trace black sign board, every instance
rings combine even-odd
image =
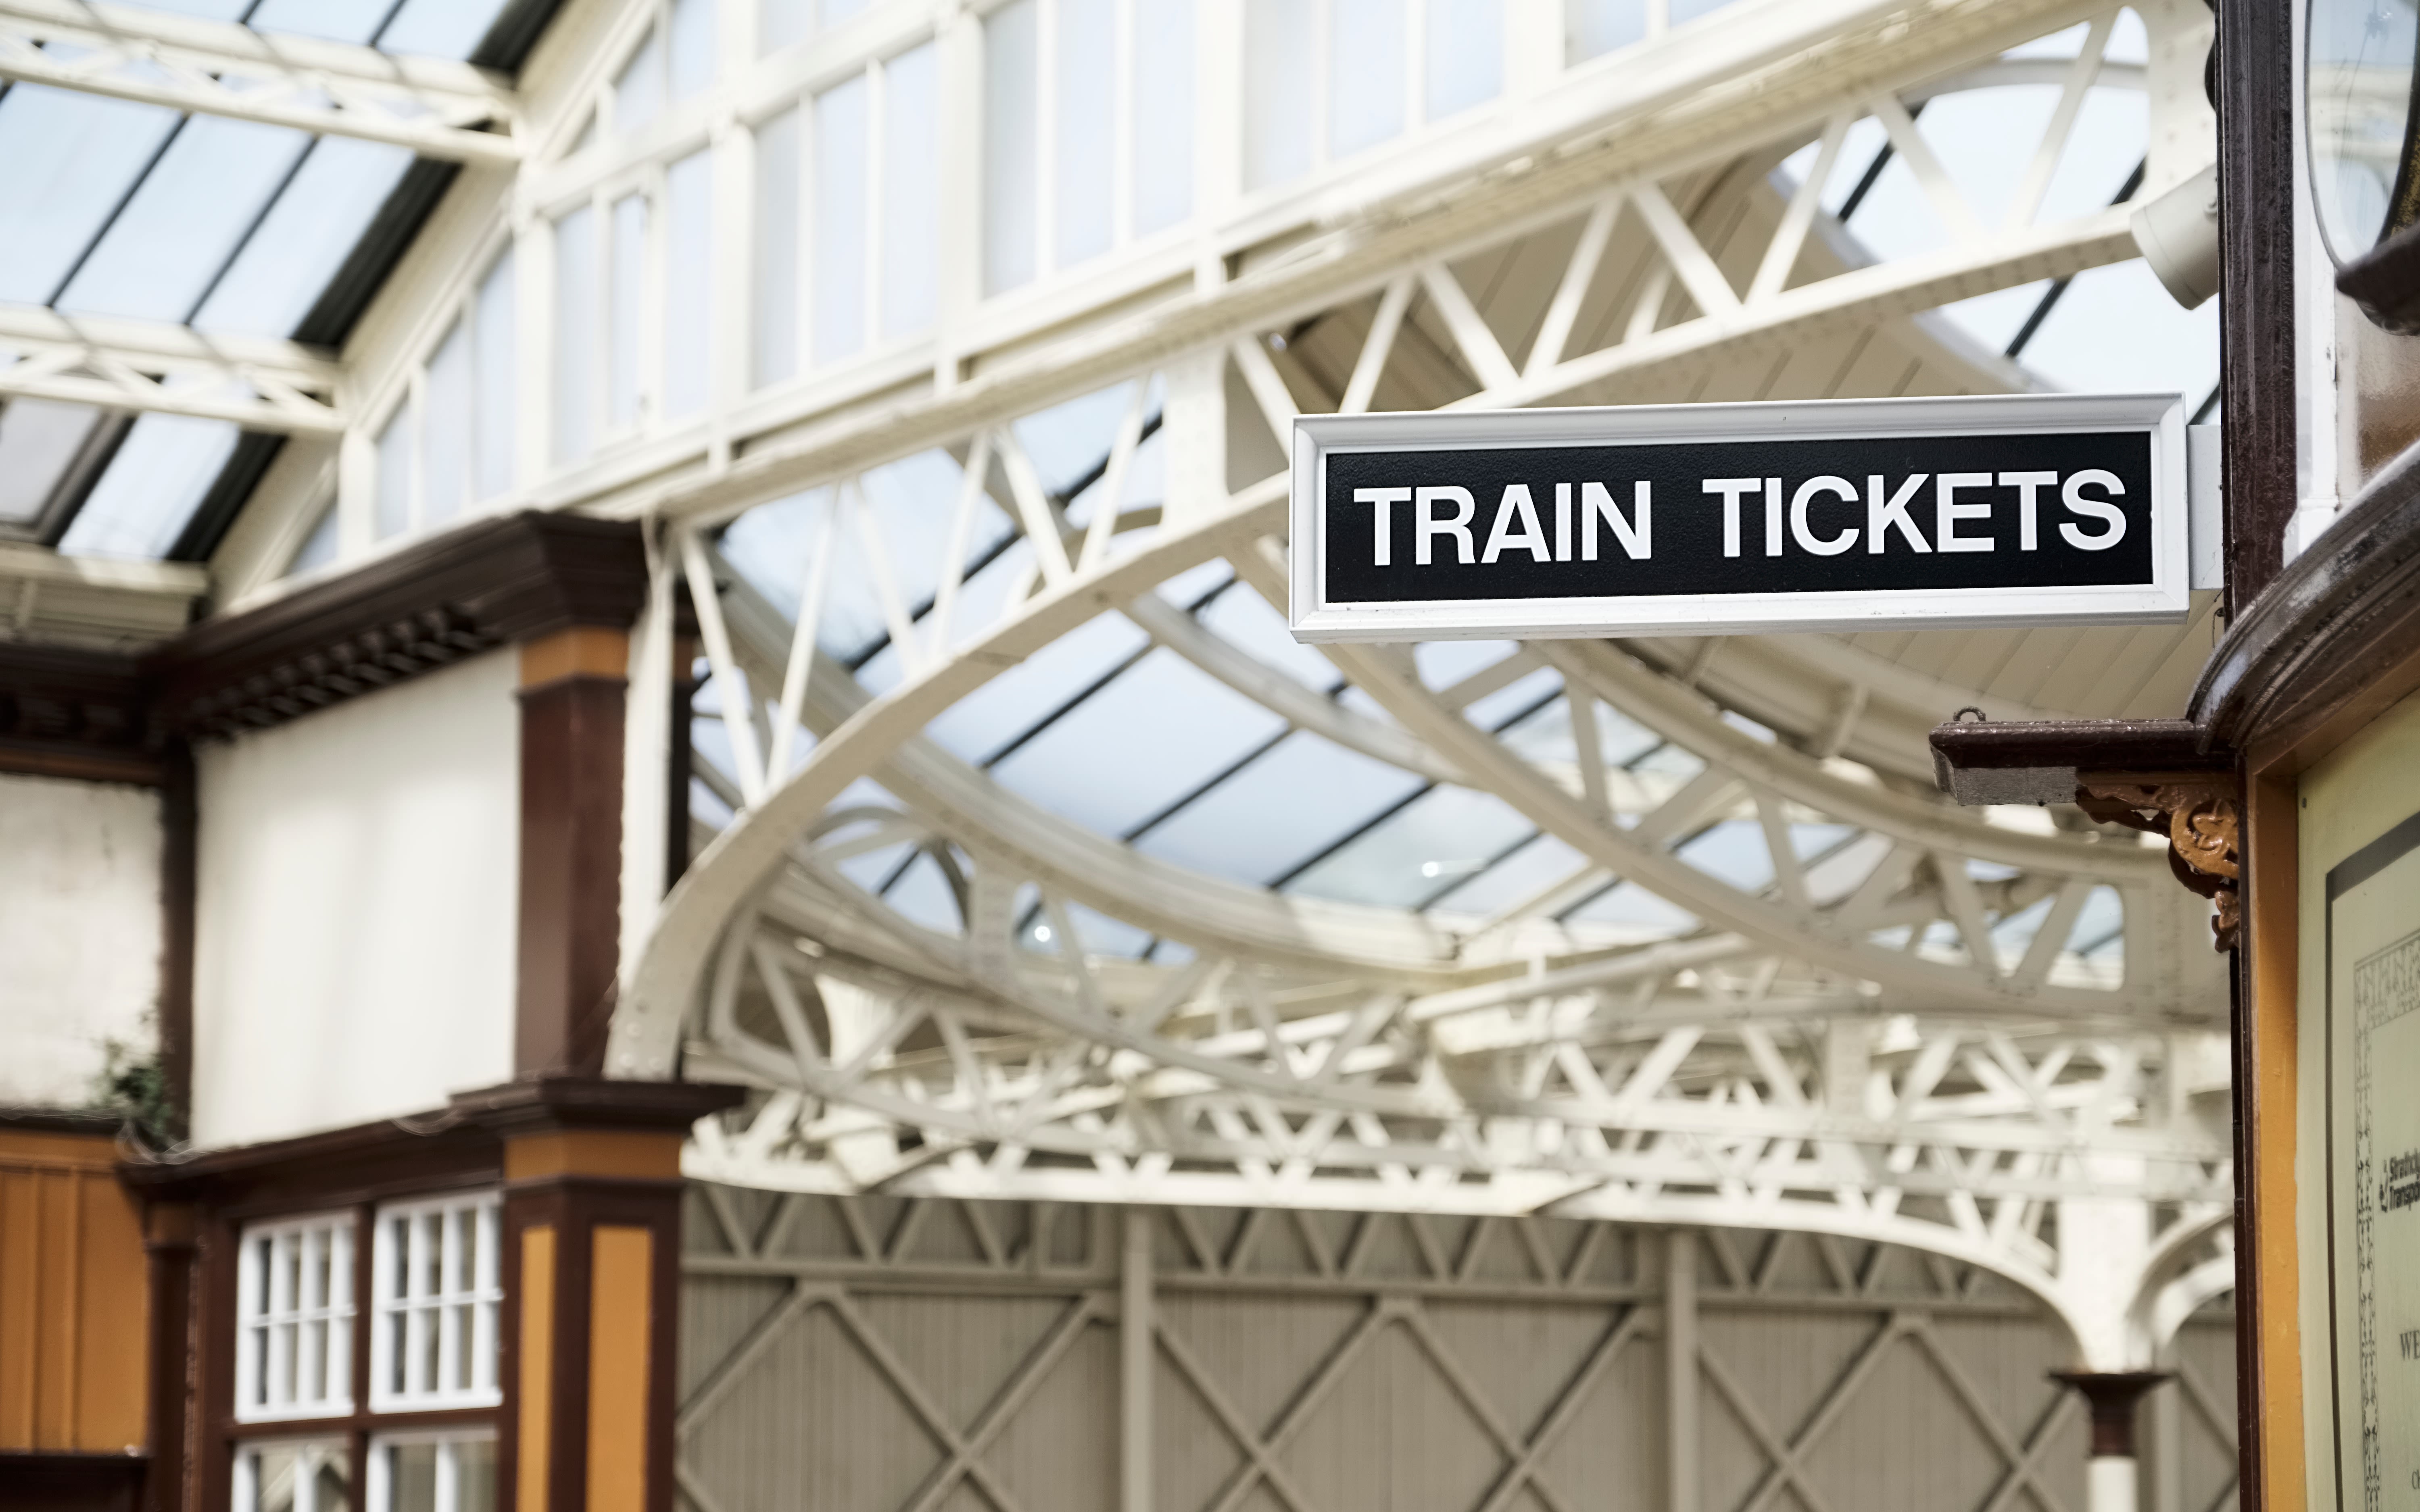
[[[1296,424],[1293,466],[1291,625],[1300,640],[1377,640],[2178,622],[2188,610],[2183,410],[2178,395],[2018,396],[1303,417]]]

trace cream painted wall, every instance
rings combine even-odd
[[[157,1045],[149,1015],[159,996],[163,933],[161,805],[157,792],[140,787],[0,774],[0,1105],[71,1107],[88,1103],[104,1063],[104,1041],[114,1038],[145,1056]]]
[[[249,1143],[442,1106],[449,1092],[504,1081],[511,1074],[516,952],[519,722],[516,656],[499,651],[272,729],[197,750],[199,824],[193,1136],[204,1147]]]

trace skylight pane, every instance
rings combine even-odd
[[[1530,825],[1500,799],[1481,791],[1441,785],[1417,799],[1307,872],[1285,888],[1288,892],[1376,905],[1411,906],[1485,872],[1496,857],[1535,832]]]
[[[135,0],[138,8],[163,11],[210,20],[235,21],[240,19],[250,4],[250,0]]]
[[[1419,789],[1421,779],[1308,733],[1297,732],[1135,844],[1139,851],[1216,875],[1252,885],[1266,885]]]
[[[89,407],[32,398],[10,400],[0,411],[0,524],[24,526],[37,520],[61,478],[101,418],[101,411]]]
[[[1155,650],[992,769],[1002,785],[1102,834],[1120,835],[1159,812],[1284,728],[1281,718],[1206,676],[1171,651]]]
[[[271,337],[290,335],[317,302],[413,160],[409,148],[353,138],[319,138],[194,321],[199,330]]]
[[[0,299],[23,303],[48,303],[179,118],[168,109],[17,84],[0,100],[0,162],[8,163],[8,193],[0,198]]]
[[[368,44],[379,32],[380,25],[393,7],[392,0],[261,0],[246,19],[247,24],[263,33],[283,33],[356,44]]]
[[[238,428],[226,422],[157,413],[141,416],[65,534],[60,549],[68,554],[158,560],[167,555],[237,443]]]
[[[56,302],[64,310],[179,322],[189,319],[311,142],[307,132],[218,117],[194,116],[187,121]]]
[[[381,50],[393,54],[468,59],[487,35],[507,0],[407,0],[377,41]]]

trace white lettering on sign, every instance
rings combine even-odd
[[[2124,486],[2115,474],[2103,470],[2090,468],[2068,477],[2062,487],[2061,501],[2071,512],[2105,520],[2107,531],[2092,535],[2069,523],[2060,524],[2060,534],[2071,546],[2084,550],[2102,550],[2116,546],[2124,536],[2127,523],[2121,511],[2109,501],[2084,497],[2080,489],[2086,485],[2102,486],[2113,495],[2123,495]]]
[[[1476,501],[1469,490],[1457,486],[1422,486],[1415,489],[1417,519],[1416,565],[1431,564],[1433,543],[1438,535],[1450,534],[1455,538],[1459,564],[1471,564],[1474,551],[1469,527],[1476,511]],[[1452,502],[1455,512],[1450,519],[1439,519],[1435,511],[1439,502]]]
[[[1824,475],[1807,480],[1799,486],[1792,500],[1790,521],[1792,535],[1802,549],[1816,555],[1830,556],[1847,551],[1855,545],[1859,532],[1853,525],[1829,539],[1815,535],[1808,525],[1807,509],[1810,501],[1819,495],[1828,493],[1850,503],[1857,502],[1859,496],[1854,485],[1838,476]]]
[[[1820,534],[1809,516],[1810,506],[1829,500],[1854,506],[1862,497],[1852,480],[1827,473],[1788,486],[1782,477],[1702,479],[1701,492],[1721,501],[1723,556],[1736,559],[1743,552],[1743,500],[1759,495],[1763,505],[1762,555],[1780,558],[1789,543],[1809,555],[1830,557],[1853,550],[1861,538],[1871,555],[1898,548],[1917,554],[1991,552],[1999,544],[1992,535],[1961,532],[1964,521],[1987,526],[1999,506],[1993,501],[1960,499],[1961,491],[1997,487],[2015,490],[2018,550],[2039,549],[2040,492],[2055,487],[2064,509],[2099,527],[2089,531],[2070,520],[2057,525],[2062,537],[2075,548],[2099,552],[2118,545],[2128,532],[2126,517],[2111,499],[2124,495],[2124,483],[2106,470],[2089,469],[2066,476],[2055,471],[1914,473],[1896,483],[1877,473],[1866,478],[1864,525],[1844,524],[1831,535]],[[1482,547],[1473,540],[1479,501],[1468,488],[1448,486],[1356,487],[1352,499],[1373,506],[1373,566],[1391,567],[1395,502],[1414,502],[1414,564],[1432,565],[1439,537],[1451,538],[1455,563],[1494,563],[1508,553],[1524,553],[1540,563],[1574,561],[1573,484],[1554,484],[1551,535],[1540,514],[1532,486],[1516,482],[1503,488]],[[1632,561],[1652,558],[1652,486],[1647,481],[1634,483],[1632,511],[1626,517],[1607,485],[1592,481],[1579,484],[1579,561],[1597,562],[1602,525]],[[1929,538],[1911,510],[1927,482],[1934,488],[1932,532]]]
[[[1512,484],[1504,490],[1481,562],[1494,563],[1507,548],[1528,550],[1538,563],[1551,561],[1547,541],[1541,526],[1528,485]],[[1518,532],[1508,531],[1508,526],[1518,523]]]

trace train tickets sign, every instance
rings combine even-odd
[[[2179,395],[2046,395],[1310,416],[1296,421],[1292,469],[1291,626],[1303,642],[2179,623],[2188,611],[2185,414]]]

